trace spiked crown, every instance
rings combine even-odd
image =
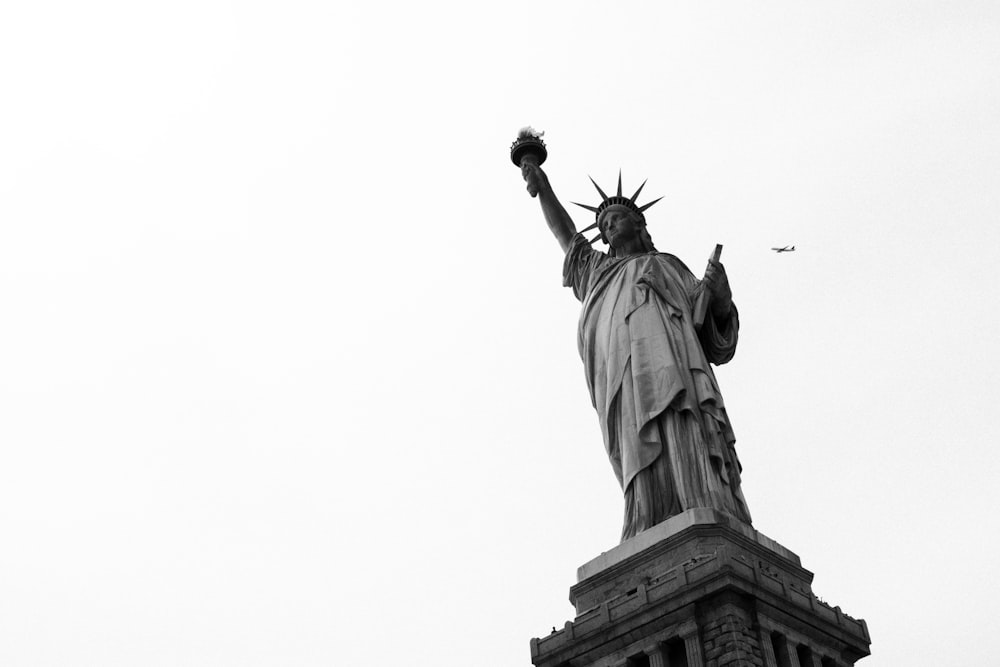
[[[593,178],[589,177],[592,183],[602,197],[602,201],[598,206],[594,206],[571,202],[595,213],[595,223],[582,230],[581,234],[598,227],[601,214],[611,206],[618,205],[626,207],[638,215],[644,227],[645,223],[644,211],[662,199],[661,197],[641,206],[637,205],[636,201],[647,181],[644,181],[630,198],[622,195],[622,187],[621,172],[619,172],[617,194],[609,197],[596,183]],[[589,242],[593,243],[600,239],[607,242],[602,233]]]

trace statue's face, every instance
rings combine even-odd
[[[599,222],[599,227],[611,247],[618,248],[637,237],[641,226],[638,216],[631,210],[624,206],[612,205],[602,212]]]

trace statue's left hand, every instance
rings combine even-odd
[[[704,279],[705,287],[709,294],[711,310],[714,317],[720,319],[728,316],[732,305],[732,295],[725,269],[721,262],[710,261],[706,271]]]

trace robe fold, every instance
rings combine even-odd
[[[713,507],[750,524],[750,516],[740,489],[740,465],[733,446],[735,439],[711,365],[730,361],[737,343],[739,323],[735,304],[726,322],[718,322],[709,314],[699,332],[693,326],[694,305],[704,286],[677,257],[664,253],[653,252],[616,258],[593,249],[581,234],[573,238],[564,262],[564,283],[583,304],[579,325],[578,343],[594,408],[598,414],[607,453],[626,498],[623,540],[685,510],[698,507]]]

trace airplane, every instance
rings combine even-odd
[[[780,248],[776,247],[770,248],[774,251],[778,253],[788,252],[792,252],[796,249],[794,245],[790,246],[785,246]]]

